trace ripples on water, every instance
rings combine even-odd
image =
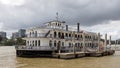
[[[75,59],[65,60],[61,59],[49,58],[24,58],[16,57],[15,54],[15,48],[12,46],[6,46],[4,47],[0,47],[0,68],[120,68],[120,52],[116,52],[115,54],[111,56],[99,57],[87,57]]]

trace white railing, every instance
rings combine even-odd
[[[88,48],[87,46],[86,51],[89,52],[97,52],[99,50],[96,48]]]
[[[61,47],[61,50],[67,52],[74,52],[74,48],[75,50],[75,52],[79,52],[83,51],[83,48],[81,48],[75,47],[75,48],[67,46],[63,46],[65,47]]]
[[[107,50],[111,50],[120,51],[120,45],[110,45],[112,46],[108,45],[104,48]]]
[[[29,35],[31,34],[26,34],[27,37],[45,37],[45,34],[47,33],[36,33],[38,34],[33,34]]]
[[[24,46],[18,45],[14,47],[18,50],[57,50],[57,48],[55,47],[43,46]]]
[[[41,50],[46,51],[51,50],[49,51],[60,50],[56,47],[44,46],[29,46],[21,45],[17,45],[15,46],[16,50]],[[97,46],[96,48],[85,47],[85,50],[84,48],[76,47],[75,48],[67,46],[62,47],[60,49],[61,51],[70,52],[75,52],[73,51],[78,52],[80,52],[84,51],[89,52],[97,52],[98,50]],[[103,51],[107,51],[113,49],[109,47],[105,47],[104,46]]]

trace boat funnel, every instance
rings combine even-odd
[[[77,23],[77,32],[80,32],[80,23]]]
[[[66,25],[66,31],[68,31],[68,25]]]

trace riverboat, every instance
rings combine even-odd
[[[26,36],[27,37],[23,38],[26,42],[26,45],[17,45],[15,46],[16,50],[16,55],[20,57],[29,56],[36,56],[49,57],[66,58],[72,58],[88,56],[97,56],[110,55],[114,54],[114,50],[105,50],[105,46],[107,45],[107,40],[103,41],[102,42],[100,33],[88,32],[89,31],[80,30],[80,23],[77,23],[77,30],[71,30],[68,25],[64,25],[67,23],[65,21],[61,21],[55,20],[53,21],[49,21],[51,22],[44,23],[44,26],[32,28],[26,29]]]

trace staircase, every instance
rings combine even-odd
[[[50,29],[45,35],[46,38],[49,34],[50,32]]]

